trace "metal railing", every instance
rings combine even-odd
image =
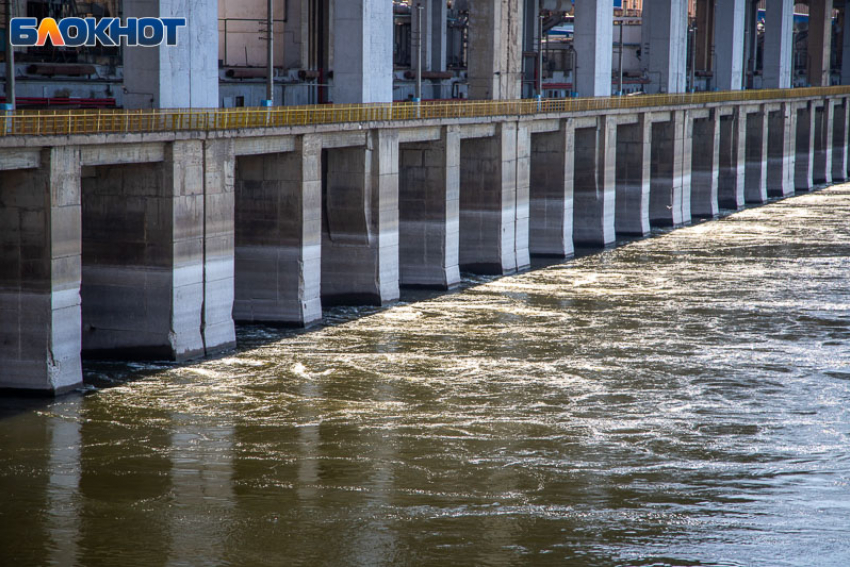
[[[296,106],[267,108],[127,110],[116,109],[45,111],[19,111],[0,118],[4,123],[0,136],[78,135],[83,134],[211,131],[349,123],[539,115],[627,109],[639,109],[730,102],[751,102],[845,95],[850,95],[850,86],[736,91],[542,100],[440,101],[413,103]]]

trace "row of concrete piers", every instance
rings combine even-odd
[[[386,304],[398,299],[400,285],[448,289],[460,283],[461,271],[504,275],[528,268],[531,254],[570,258],[576,245],[607,246],[619,235],[646,235],[653,225],[681,226],[695,217],[706,217],[848,178],[848,97],[803,99],[523,117],[337,125],[233,132],[100,135],[0,140],[0,387],[56,394],[81,385],[81,354],[188,360],[235,346],[234,321],[306,326],[321,320],[323,306],[334,304]]]

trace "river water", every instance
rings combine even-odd
[[[240,351],[194,365],[103,363],[87,365],[88,392],[49,402],[0,400],[0,566],[240,566],[313,565],[822,566],[850,566],[850,184],[764,206],[512,277],[473,279],[456,293],[410,298],[388,309],[341,309],[330,312],[327,326],[303,333],[251,326],[239,329]]]

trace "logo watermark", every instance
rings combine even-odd
[[[42,47],[49,41],[55,47],[93,47],[99,45],[109,47],[128,46],[156,47],[160,45],[175,46],[178,40],[178,29],[187,25],[187,18],[127,18],[123,21],[118,18],[83,18],[73,17],[57,20],[48,17],[40,20],[30,17],[11,18],[10,35],[12,47]]]

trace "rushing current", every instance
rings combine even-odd
[[[0,566],[380,566],[463,565],[847,567],[850,557],[850,184],[758,207],[511,277],[469,279],[459,292],[410,297],[386,309],[339,309],[328,313],[324,327],[303,332],[241,326],[238,352],[192,365],[113,363],[87,363],[88,390],[53,402],[0,399]]]

